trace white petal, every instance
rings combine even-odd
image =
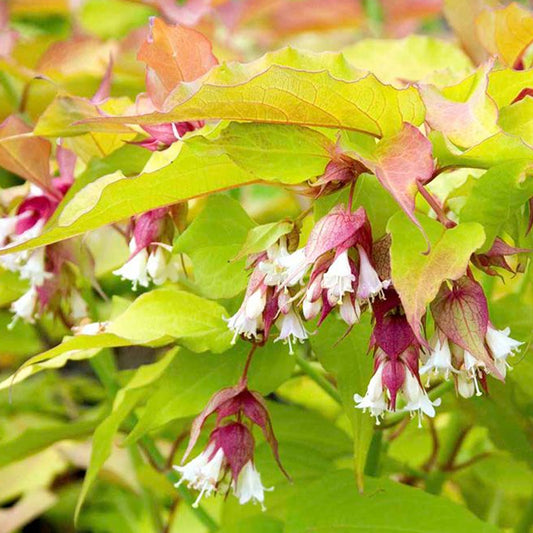
[[[523,343],[509,337],[510,331],[508,327],[503,330],[497,330],[488,325],[486,336],[487,343],[495,359],[504,359],[514,354]]]
[[[264,493],[266,489],[262,484],[260,475],[251,461],[248,461],[239,474],[236,484],[234,484],[234,491],[235,495],[239,500],[239,504],[245,504],[251,501],[260,503],[262,510],[265,510],[264,503]]]
[[[147,249],[142,249],[122,266],[120,269],[113,271],[114,274],[122,278],[122,279],[131,281],[134,290],[140,285],[147,288],[149,284],[149,279],[147,270],[148,254]],[[130,242],[130,252],[134,253],[136,249],[135,239],[133,238]]]
[[[357,292],[356,294],[358,299],[365,300],[372,299],[377,295],[381,295],[384,289],[388,288],[391,280],[381,281],[377,273],[371,264],[367,255],[363,248],[360,246],[356,246],[359,252],[360,262],[359,278]]]
[[[11,311],[15,314],[15,318],[21,318],[25,321],[30,323],[34,323],[34,315],[35,313],[38,295],[36,288],[33,285],[27,292],[18,299],[11,304]]]

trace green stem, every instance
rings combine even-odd
[[[104,386],[109,395],[115,395],[120,388],[120,384],[116,381],[114,360],[111,353],[111,361],[107,358],[102,360],[97,356],[90,359],[90,363],[94,371]],[[146,454],[150,457],[150,461],[159,471],[164,472],[168,480],[174,484],[180,480],[180,476],[173,470],[166,471],[166,460],[151,437],[146,435],[139,440]],[[209,531],[216,531],[219,529],[218,525],[215,521],[201,506],[193,507],[195,498],[185,486],[181,486],[176,489],[184,502],[188,505],[199,520],[206,526]],[[138,420],[134,413],[131,413],[127,421],[132,427]]]
[[[383,12],[383,8],[381,4],[380,0],[364,0],[363,5],[367,21],[368,26],[372,34],[377,37],[381,35],[383,26],[384,17]]]
[[[309,360],[296,353],[295,358],[297,363],[304,373],[306,374],[316,383],[332,398],[338,403],[342,405],[342,401],[338,391],[330,381],[320,372],[315,368]]]
[[[379,425],[377,429],[384,430],[382,429],[387,429],[397,424],[410,414],[407,412],[399,411],[392,414],[388,415],[383,424]],[[444,381],[431,390],[428,394],[429,398],[433,401],[441,396],[453,387],[453,381]]]

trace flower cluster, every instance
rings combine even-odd
[[[29,282],[29,289],[17,300],[12,303],[11,309],[15,316],[15,320],[22,319],[30,323],[34,322],[35,316],[50,311],[60,314],[67,313],[71,320],[77,321],[87,315],[87,307],[76,285],[76,276],[72,267],[77,261],[75,252],[67,241],[28,251],[15,252],[1,257],[0,264],[3,268],[18,273],[20,278]],[[52,179],[49,187],[46,191],[35,185],[31,185],[26,195],[16,206],[12,215],[0,218],[0,246],[16,246],[40,235],[46,222],[52,217],[60,202],[74,182],[74,167],[77,156],[68,150],[58,146],[56,153],[60,176]]]
[[[133,219],[129,229],[129,245],[130,255],[127,262],[113,273],[125,280],[130,280],[135,291],[139,285],[146,288],[151,281],[158,286],[169,280],[174,282],[178,280],[179,268],[176,255],[172,255],[172,246],[177,222],[180,216],[180,206],[154,209],[138,216]]]
[[[206,421],[211,415],[216,414],[215,427],[210,434],[207,445],[199,455],[184,465],[174,467],[182,476],[176,487],[186,482],[189,487],[199,491],[198,497],[194,505],[198,505],[201,498],[209,496],[213,493],[233,491],[240,504],[251,502],[260,504],[264,511],[264,492],[270,490],[263,486],[260,475],[254,464],[254,452],[255,444],[252,432],[253,425],[258,426],[272,449],[275,458],[282,471],[286,474],[279,460],[277,442],[274,435],[268,411],[263,398],[257,393],[248,389],[244,379],[237,386],[223,389],[213,396],[202,413],[196,418],[192,425],[190,441],[182,462],[186,460],[197,442]]]
[[[288,342],[291,354],[295,342],[307,340],[309,334],[304,323],[317,317],[317,328],[334,309],[338,309],[340,317],[350,328],[359,321],[361,313],[367,309],[372,312],[374,326],[370,344],[374,357],[374,372],[365,395],[354,394],[355,407],[369,411],[378,423],[385,412],[398,410],[433,417],[440,400],[431,400],[426,390],[433,375],[446,380],[453,376],[458,395],[469,397],[487,389],[486,378],[488,373],[503,381],[508,367],[507,358],[515,353],[521,344],[509,337],[509,328],[498,330],[489,323],[487,303],[481,287],[469,273],[458,280],[444,284],[431,306],[435,331],[430,341],[413,329],[407,318],[400,299],[390,280],[389,243],[386,239],[373,243],[371,227],[364,209],[360,208],[354,212],[339,204],[315,224],[305,247],[290,252],[285,236],[264,251],[250,258],[251,274],[245,296],[240,308],[228,321],[228,327],[234,332],[233,343],[239,336],[258,344],[266,342],[272,326],[276,325],[279,331],[277,339]],[[510,269],[503,256],[520,252],[497,239],[491,251],[472,257],[472,263],[494,275],[493,266]],[[426,376],[427,381],[424,387],[421,376]]]
[[[334,308],[338,308],[342,318],[350,328],[359,320],[362,306],[367,306],[389,286],[390,281],[381,279],[376,270],[372,257],[372,236],[369,222],[363,207],[353,212],[342,206],[337,206],[315,224],[305,248],[289,252],[286,237],[270,246],[266,251],[251,258],[252,271],[243,303],[235,315],[228,320],[228,326],[234,333],[234,343],[239,335],[255,342],[265,342],[269,335],[271,327],[275,323],[280,333],[276,340],[286,341],[292,354],[294,342],[302,342],[309,337],[302,320],[310,320],[318,316],[319,326]],[[302,282],[309,272],[308,282]]]

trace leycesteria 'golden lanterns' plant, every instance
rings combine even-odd
[[[0,389],[0,529],[8,533],[42,525],[48,531],[202,531],[290,533],[347,530],[454,532],[529,531],[533,523],[530,341],[533,312],[530,258],[533,218],[533,14],[523,3],[457,2],[267,0],[247,2],[88,0],[67,5],[13,0],[0,5]]]

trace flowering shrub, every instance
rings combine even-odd
[[[533,442],[530,344],[533,308],[529,255],[533,244],[533,13],[519,3],[439,1],[242,1],[90,0],[66,3],[11,1],[0,5],[0,328],[0,407],[0,531],[68,531],[202,531],[290,533],[349,530],[451,532],[529,531],[533,524]]]

